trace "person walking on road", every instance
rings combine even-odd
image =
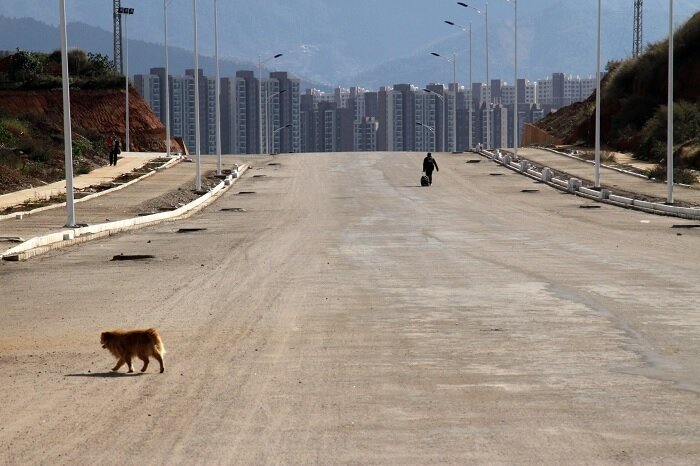
[[[438,171],[440,170],[437,164],[435,159],[433,158],[431,153],[427,153],[427,155],[423,161],[423,170],[425,173],[429,180],[429,184],[432,185],[432,174],[434,169]]]
[[[114,142],[112,147],[110,151],[110,165],[116,166],[118,157],[121,152],[120,142],[118,138],[114,136],[113,140]]]

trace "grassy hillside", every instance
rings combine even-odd
[[[0,194],[64,179],[63,105],[60,72],[60,54],[42,54],[19,52],[0,60]],[[71,109],[74,173],[81,174],[108,163],[107,137],[114,134],[123,141],[125,133],[124,78],[114,73],[108,60],[104,56],[84,54],[80,51],[72,51],[69,63],[71,71]],[[138,151],[163,151],[165,128],[137,92],[131,91],[130,96],[130,135],[131,149]],[[185,151],[182,147],[173,142],[173,151]]]
[[[659,162],[665,159],[666,143],[668,41],[649,45],[644,54],[637,58],[609,64],[609,72],[602,85],[601,127],[603,144],[612,149],[633,152],[637,158]],[[674,93],[674,150],[677,166],[700,169],[700,89],[697,85],[700,80],[700,12],[698,12],[674,34],[674,68],[675,72]],[[539,122],[537,126],[555,136],[562,138],[568,143],[577,143],[590,146],[594,144],[595,126],[595,96],[591,96],[588,101],[565,108]]]

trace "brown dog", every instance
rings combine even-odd
[[[118,371],[126,362],[129,373],[133,373],[132,358],[137,357],[144,362],[141,372],[146,371],[149,363],[149,356],[154,357],[160,364],[160,373],[164,372],[163,358],[162,357],[165,353],[165,349],[162,341],[157,331],[153,328],[145,330],[135,330],[127,331],[119,330],[102,332],[100,338],[102,347],[108,349],[118,360],[117,365],[111,370]]]

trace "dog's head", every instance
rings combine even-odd
[[[107,345],[108,345],[112,338],[112,333],[110,332],[103,332],[101,333],[100,342],[103,348],[107,349]]]

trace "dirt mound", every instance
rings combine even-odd
[[[646,52],[639,57],[609,64],[607,74],[602,83],[601,101],[601,140],[604,146],[614,150],[634,153],[637,158],[662,163],[666,156],[666,118],[668,51],[668,40],[647,46]],[[700,168],[700,157],[695,155],[700,151],[700,88],[694,84],[700,81],[700,48],[696,47],[700,39],[700,11],[676,31],[674,38],[675,93],[674,114],[675,125],[674,129],[675,155],[684,166]],[[536,123],[537,127],[568,144],[594,145],[595,139],[595,94],[585,101],[563,108]],[[682,153],[680,148],[691,148]]]
[[[45,90],[0,90],[0,193],[15,191],[45,182],[53,182],[64,178],[63,103],[62,89]],[[125,138],[125,89],[83,90],[71,89],[71,114],[73,137],[74,172],[78,175],[108,163],[107,137],[115,135],[123,142]],[[131,90],[129,96],[130,136],[130,151],[164,152],[165,128],[147,104],[136,91]],[[185,152],[182,143],[172,139],[171,150]]]

